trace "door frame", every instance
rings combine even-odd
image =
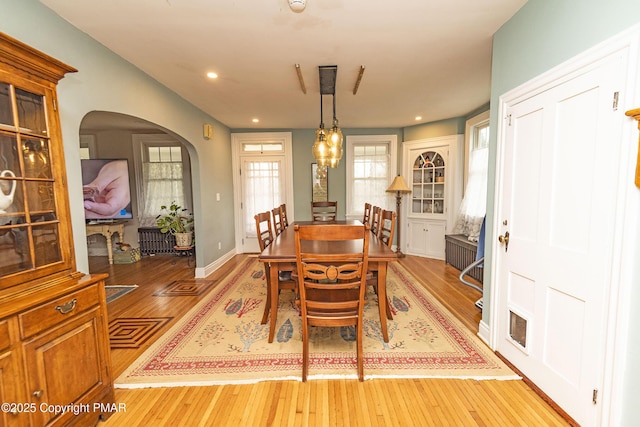
[[[295,216],[294,207],[293,164],[292,141],[292,132],[256,132],[254,133],[231,133],[232,151],[232,175],[233,183],[235,222],[234,220],[236,253],[242,253],[243,244],[242,241],[244,234],[242,207],[242,198],[240,169],[242,153],[241,148],[243,143],[274,142],[281,142],[284,148],[284,152],[277,155],[284,156],[285,188],[285,202],[287,205],[287,216],[290,223],[294,221]],[[255,157],[258,153],[252,153],[247,156]]]
[[[629,362],[626,357],[629,351],[628,337],[630,328],[631,296],[633,281],[636,276],[635,258],[639,245],[634,237],[639,235],[637,220],[640,215],[640,202],[633,182],[638,136],[637,121],[626,120],[621,133],[622,142],[619,175],[612,180],[616,185],[616,224],[613,239],[613,250],[609,298],[605,303],[607,335],[602,369],[603,375],[600,418],[597,422],[602,425],[620,425],[621,413],[625,398],[623,388],[629,380],[625,378],[625,371]],[[496,230],[500,230],[500,213],[503,201],[500,197],[503,180],[504,155],[508,122],[505,114],[509,107],[583,73],[599,60],[622,50],[627,50],[629,58],[625,85],[627,93],[620,93],[618,110],[623,116],[625,111],[640,106],[640,90],[635,82],[640,74],[640,27],[636,26],[588,50],[500,96],[498,106],[496,139],[494,196],[492,217],[488,224],[485,252],[490,255],[489,300],[490,318],[487,325],[483,317],[479,334],[494,350],[498,347],[501,315],[505,308],[500,306],[500,294],[507,291],[505,284],[498,283],[500,257],[494,255],[499,248],[496,243]]]

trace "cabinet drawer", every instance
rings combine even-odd
[[[2,320],[4,321],[0,321],[0,351],[10,347],[11,346],[11,342],[9,332],[8,321],[6,320]]]
[[[20,330],[22,338],[30,336],[66,320],[100,303],[98,285],[91,285],[91,286],[63,296],[43,304],[23,313],[19,314],[19,320]]]

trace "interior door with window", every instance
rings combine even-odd
[[[283,203],[285,193],[283,176],[283,158],[262,159],[243,156],[241,173],[244,235],[243,236],[243,252],[259,252],[259,246],[254,216],[258,213],[269,211]]]
[[[291,223],[294,217],[293,206],[293,188],[291,150],[291,133],[245,133],[247,134],[232,134],[232,142],[234,153],[234,193],[236,214],[236,246],[239,253],[259,253],[259,247],[254,216],[258,213],[269,211],[283,204],[287,204],[288,219]]]

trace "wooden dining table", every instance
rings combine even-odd
[[[359,220],[339,220],[330,222],[318,222],[308,221],[296,222],[288,227],[268,246],[259,254],[259,261],[270,264],[269,290],[270,296],[269,343],[273,342],[277,320],[278,292],[278,276],[281,269],[287,270],[295,268],[296,258],[294,224],[305,225],[363,225]],[[397,260],[397,254],[374,235],[372,234],[369,240],[368,256],[369,260],[369,267],[377,270],[378,303],[382,335],[385,342],[389,342],[387,323],[388,314],[386,308],[386,286],[387,264]],[[361,251],[361,243],[359,248],[355,247],[357,243],[346,241],[319,241],[315,242],[302,241],[302,250],[306,252],[315,252],[350,253]]]

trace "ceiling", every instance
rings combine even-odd
[[[337,117],[342,128],[377,128],[402,127],[466,115],[489,102],[492,36],[527,0],[407,0],[400,2],[385,0],[306,0],[306,8],[301,12],[292,11],[287,0],[82,0],[40,0],[69,22],[231,129],[275,129],[316,128],[320,121],[319,65],[337,65],[336,96]],[[331,123],[332,96],[323,97],[325,125]],[[305,95],[298,78],[295,64],[299,64],[306,91]],[[364,70],[356,95],[354,89],[362,65]],[[206,78],[209,71],[217,72],[218,79]]]

